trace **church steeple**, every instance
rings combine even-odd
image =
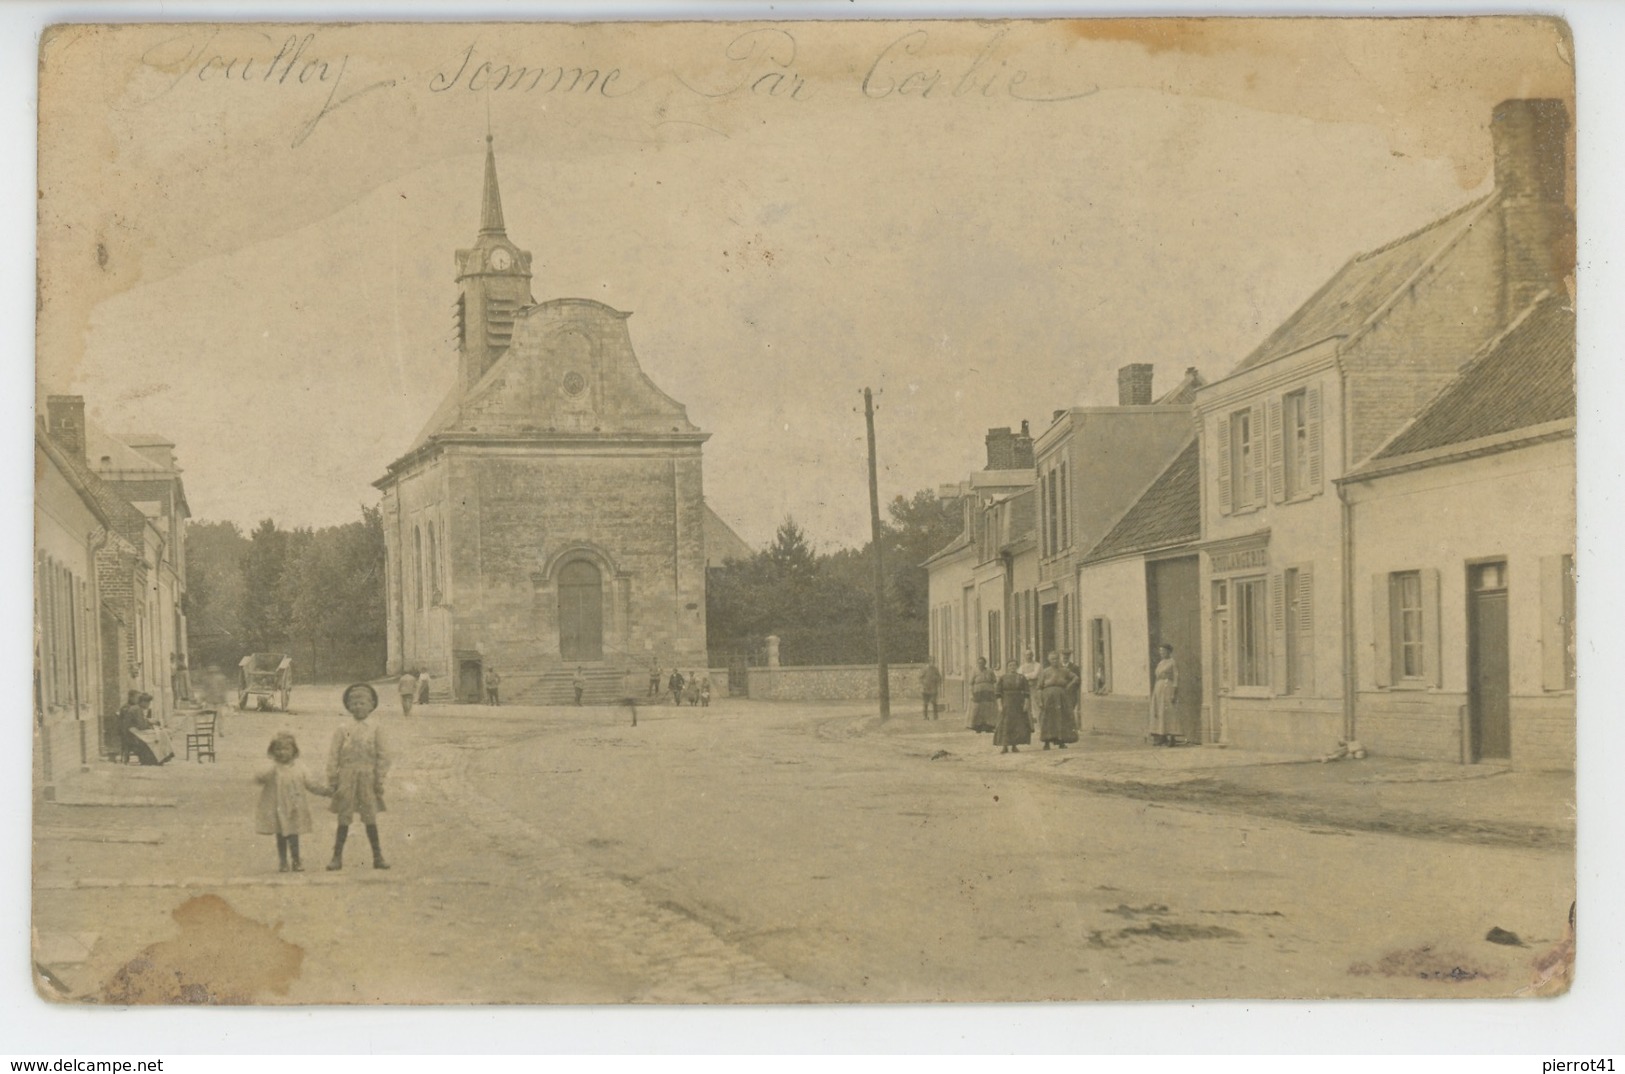
[[[485,166],[484,191],[481,220],[480,236],[488,235],[506,237],[494,156],[493,137],[489,133],[485,136],[487,144]]]
[[[465,390],[472,387],[505,351],[512,337],[513,325],[522,308],[535,304],[530,292],[531,254],[515,246],[506,235],[496,170],[492,136],[487,133],[483,193],[479,232],[473,247],[457,250],[457,280],[463,289],[456,308],[462,384]]]

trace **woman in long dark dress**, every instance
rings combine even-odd
[[[994,730],[998,720],[997,692],[998,676],[988,667],[986,658],[978,658],[978,668],[971,678],[969,685],[973,702],[968,727],[977,733],[988,733]]]
[[[1077,677],[1062,664],[1056,652],[1049,652],[1046,664],[1038,679],[1038,692],[1040,711],[1040,736],[1047,751],[1053,744],[1064,750],[1068,743],[1078,741],[1079,735],[1072,716],[1071,691]]]
[[[1017,752],[1019,745],[1030,744],[1032,740],[1032,725],[1029,704],[1028,680],[1021,674],[1016,663],[1011,660],[1004,675],[999,678],[996,690],[1000,713],[994,733],[994,744],[1002,747],[1001,753]]]

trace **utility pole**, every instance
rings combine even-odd
[[[868,443],[868,467],[873,559],[876,649],[878,662],[880,717],[890,719],[889,670],[885,652],[886,623],[885,610],[885,586],[881,527],[879,510],[874,413],[871,389],[863,389]]]

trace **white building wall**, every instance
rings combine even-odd
[[[1203,443],[1202,481],[1204,544],[1268,533],[1264,562],[1241,569],[1227,569],[1211,548],[1201,557],[1204,666],[1208,669],[1202,720],[1208,736],[1240,747],[1287,753],[1316,754],[1334,749],[1343,731],[1342,507],[1333,480],[1343,472],[1343,385],[1333,365],[1334,347],[1330,342],[1215,385],[1199,398]],[[1263,492],[1253,505],[1221,510],[1219,426],[1246,407],[1267,418],[1269,403],[1301,388],[1317,388],[1320,394],[1320,481],[1297,499],[1278,497],[1272,483],[1267,422],[1256,434]],[[1215,634],[1214,582],[1264,577],[1267,585],[1267,606],[1272,606],[1287,569],[1310,571],[1311,629],[1308,634],[1313,674],[1302,676],[1289,694],[1284,687],[1284,627],[1272,621],[1266,635],[1269,686],[1227,686]]]
[[[1078,573],[1079,636],[1081,648],[1077,657],[1084,681],[1080,705],[1080,723],[1084,731],[1145,735],[1149,719],[1149,680],[1148,626],[1145,560],[1139,555],[1083,566]],[[1092,679],[1090,622],[1097,618],[1105,619],[1109,629],[1108,675],[1104,690],[1098,690]]]
[[[1463,709],[1467,699],[1467,591],[1469,563],[1506,560],[1513,765],[1523,767],[1571,767],[1574,755],[1574,692],[1550,688],[1545,671],[1545,625],[1549,611],[1542,598],[1542,560],[1575,552],[1575,460],[1573,440],[1564,439],[1521,449],[1379,478],[1349,486],[1355,536],[1353,596],[1357,686],[1356,735],[1373,752],[1455,761],[1462,758]],[[1437,633],[1439,648],[1437,682],[1416,688],[1378,683],[1374,578],[1409,569],[1438,571]]]

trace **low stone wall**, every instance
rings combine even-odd
[[[749,695],[754,700],[813,701],[861,700],[879,700],[878,668],[874,665],[832,665],[767,668],[748,669]],[[904,706],[920,706],[919,679],[925,665],[915,664],[889,665],[889,689],[893,709],[900,711]]]

